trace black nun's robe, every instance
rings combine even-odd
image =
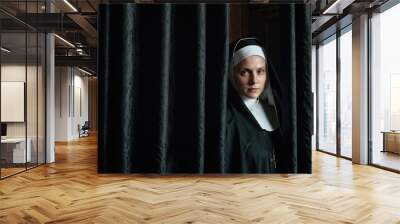
[[[293,163],[292,158],[288,152],[288,147],[284,140],[285,133],[287,133],[287,108],[283,90],[271,61],[267,58],[268,80],[270,84],[270,93],[273,97],[273,105],[267,102],[269,98],[264,98],[260,101],[267,115],[274,114],[278,123],[278,127],[272,131],[268,131],[262,128],[245,104],[233,86],[229,81],[226,120],[225,150],[224,153],[224,171],[227,173],[290,173],[294,171],[290,168]]]
[[[226,118],[225,155],[225,169],[227,173],[273,173],[277,172],[275,151],[278,146],[278,141],[280,138],[279,129],[272,131],[267,131],[261,128],[257,121],[236,92],[231,86],[228,95],[229,95]],[[275,110],[271,106],[267,106],[267,102],[262,102],[263,106],[268,110]]]

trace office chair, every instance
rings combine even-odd
[[[88,133],[90,128],[89,121],[85,121],[84,126],[83,124],[80,128],[80,126],[78,123],[79,137],[79,138],[82,137],[86,137],[90,134]]]

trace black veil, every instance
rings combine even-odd
[[[290,125],[289,121],[290,117],[288,109],[288,100],[287,91],[279,79],[279,75],[276,71],[272,58],[270,58],[265,49],[255,37],[252,41],[257,45],[261,47],[265,56],[267,65],[268,77],[269,93],[267,93],[267,86],[264,90],[260,98],[263,103],[274,105],[279,122],[278,133],[275,137],[274,141],[278,148],[276,156],[278,172],[287,173],[293,173],[293,169],[291,165],[294,159],[290,153],[290,146],[287,141],[283,141],[290,133],[289,127]],[[235,89],[231,79],[233,68],[230,62],[228,88],[228,102],[233,101],[231,100],[238,102],[240,98],[239,95]],[[232,61],[233,53],[247,44],[245,43],[240,43],[241,38],[230,43],[229,52],[231,63]],[[271,94],[272,96],[273,103],[271,101]]]

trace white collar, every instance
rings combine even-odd
[[[249,109],[257,105],[258,103],[259,105],[259,100],[258,98],[254,99],[256,98],[250,98],[246,96],[242,95],[240,95],[240,96],[244,103]]]
[[[264,108],[261,104],[258,98],[255,99],[240,95],[241,98],[244,103],[258,123],[261,128],[266,130],[268,131],[272,131],[278,128],[279,124],[276,117],[275,113],[275,109],[274,107],[270,107]]]

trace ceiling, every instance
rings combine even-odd
[[[45,0],[0,0],[0,24],[2,32],[2,46],[12,47],[14,54],[34,53],[37,43],[30,43],[30,38],[27,39],[28,47],[25,53],[25,41],[24,34],[26,29],[30,32],[55,32],[60,38],[55,38],[56,50],[56,65],[71,65],[75,66],[84,65],[93,70],[96,70],[97,26],[97,5],[103,3],[114,3],[137,2],[146,3],[159,2],[168,2],[165,0],[139,0],[135,1],[123,0],[47,0],[47,6]],[[311,3],[313,13],[312,24],[312,31],[314,39],[320,36],[340,19],[349,14],[354,15],[368,8],[372,8],[380,5],[388,0],[342,0],[335,7],[331,7],[335,2],[335,0],[234,0],[227,1],[225,0],[210,0],[207,2],[245,2],[278,4],[287,3]],[[187,0],[176,0],[173,2],[187,2]]]

